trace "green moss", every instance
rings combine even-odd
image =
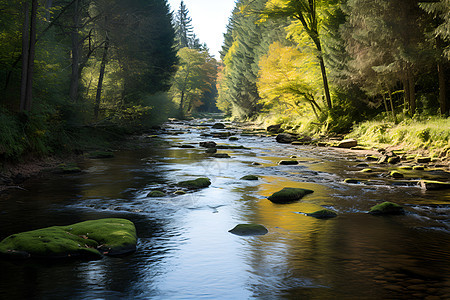
[[[245,176],[244,176],[240,179],[243,180],[259,180],[259,177],[255,175],[247,175]]]
[[[147,197],[157,198],[158,197],[164,197],[167,195],[163,192],[158,190],[155,190],[151,191],[148,195],[147,193]]]
[[[269,200],[275,203],[287,203],[299,200],[305,196],[306,195],[314,192],[314,191],[306,189],[298,188],[283,188],[283,189],[273,194],[269,197],[268,198]]]
[[[312,213],[308,213],[307,216],[316,217],[314,218],[323,219],[327,219],[337,217],[337,214],[333,211],[327,209],[323,209]]]
[[[425,169],[425,167],[423,166],[415,166],[414,165],[413,170],[416,170],[421,171]]]
[[[405,212],[402,206],[399,205],[391,202],[384,202],[382,203],[374,206],[370,209],[369,213],[375,215],[403,215]]]
[[[245,236],[264,235],[268,233],[268,230],[263,225],[255,224],[238,224],[232,229],[228,231],[236,235]]]
[[[61,173],[68,174],[74,173],[78,173],[82,171],[81,170],[77,165],[73,163],[68,163],[70,164],[60,164],[58,167]]]
[[[192,189],[196,189],[205,188],[211,185],[211,181],[207,178],[198,178],[194,180],[183,181],[178,183],[177,186]]]
[[[129,253],[135,251],[137,240],[135,227],[133,223],[124,219],[110,218],[112,219],[104,219],[87,221],[67,226],[55,226],[21,233],[12,235],[4,239],[0,244],[0,255],[9,257],[30,258],[59,258],[78,257],[92,259],[98,259],[105,255],[119,255]]]
[[[114,154],[112,152],[102,151],[97,151],[89,153],[89,158],[93,159],[97,159],[110,158],[114,157]]]
[[[362,170],[359,172],[366,173],[371,173],[374,171],[372,169],[368,168]]]

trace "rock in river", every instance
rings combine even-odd
[[[288,133],[281,133],[277,135],[276,140],[279,143],[285,143],[289,144],[293,142],[296,138],[295,136]]]
[[[268,233],[268,230],[263,225],[255,224],[240,224],[236,226],[232,229],[228,231],[236,235],[245,236],[264,235]]]
[[[136,249],[137,238],[135,226],[131,221],[124,219],[111,218],[107,219],[92,220],[65,226],[55,226],[11,235],[0,242],[0,256],[15,258],[45,258],[49,259],[60,258],[76,258],[99,259],[104,255],[114,256],[126,254],[134,252]]]
[[[357,142],[355,139],[345,139],[347,140],[343,140],[338,143],[337,147],[342,148],[351,148],[357,146],[358,143]]]
[[[278,165],[297,165],[300,163],[296,160],[282,160],[278,162]]]
[[[423,180],[419,182],[419,183],[421,187],[427,190],[441,190],[450,189],[450,183],[446,182],[434,181]]]
[[[299,200],[305,196],[305,195],[315,192],[313,191],[308,189],[296,188],[291,188],[287,187],[289,188],[284,188],[281,190],[271,195],[271,196],[267,198],[274,203],[287,203]]]
[[[178,183],[177,186],[182,187],[184,187],[190,189],[196,189],[205,188],[211,185],[211,181],[207,178],[198,178],[194,180],[183,181]]]
[[[370,209],[369,213],[375,215],[401,215],[405,214],[403,207],[397,204],[390,202],[384,202],[382,203],[374,206]]]
[[[337,217],[337,214],[333,211],[327,209],[323,209],[312,213],[308,213],[305,215],[319,219],[327,219]]]
[[[216,123],[211,127],[214,129],[225,129],[226,126],[222,123]]]
[[[209,148],[216,148],[217,145],[216,144],[214,141],[208,141],[206,142],[201,142],[199,143],[200,147]]]
[[[254,181],[259,180],[259,177],[255,175],[248,175],[244,176],[240,179],[243,180]]]

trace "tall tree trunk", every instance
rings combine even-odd
[[[389,115],[389,111],[387,101],[385,92],[382,93],[384,94],[382,94],[384,106],[385,106],[386,114]]]
[[[76,103],[78,99],[79,84],[79,80],[80,74],[79,76],[80,52],[79,30],[80,24],[80,8],[79,10],[81,0],[76,0],[74,3],[73,28],[71,39],[72,39],[72,71],[70,85],[70,90],[69,94],[72,102]]]
[[[331,99],[328,82],[326,70],[324,62],[323,57],[321,54],[318,58],[319,58],[320,65],[322,76],[324,88],[325,96],[328,109],[331,110],[332,108],[332,104]]]
[[[409,91],[410,110],[411,117],[412,116],[414,116],[416,112],[416,106],[415,87],[415,83],[413,75],[410,69],[408,67],[408,73]]]
[[[441,59],[438,63],[438,67],[439,87],[439,94],[440,112],[441,116],[447,116],[449,112],[449,109],[447,101],[447,87],[446,82],[445,69],[444,64]]]
[[[34,63],[36,39],[36,25],[38,1],[36,0],[32,0],[31,14],[30,16],[28,0],[23,2],[24,8],[24,22],[22,42],[22,71],[21,86],[20,107],[20,111],[30,111],[32,106],[32,91],[33,81]]]
[[[97,88],[96,98],[95,102],[94,111],[95,120],[97,120],[100,106],[100,102],[101,98],[103,81],[107,62],[107,56],[109,45],[109,40],[107,32],[106,35],[104,49],[100,70],[100,71]]]
[[[179,110],[179,117],[180,119],[184,119],[184,113],[183,109],[185,92],[186,91],[182,90],[181,95]]]
[[[36,44],[37,26],[37,12],[38,2],[37,0],[33,0],[32,3],[31,17],[30,38],[30,42],[28,62],[28,66],[27,71],[28,71],[27,80],[27,84],[26,101],[25,110],[30,112],[32,105],[32,94],[33,78],[34,68],[35,48]]]
[[[394,108],[392,94],[390,89],[389,88],[388,92],[390,103],[391,108],[391,112],[393,120],[396,123],[397,122]]]
[[[24,111],[26,104],[27,81],[28,71],[28,63],[29,51],[30,17],[29,4],[28,0],[23,1],[23,7],[24,19],[22,33],[22,63],[21,82],[20,105],[20,111]]]
[[[406,70],[405,70],[403,78],[403,82],[404,98],[404,111],[410,111],[410,103],[409,82]]]

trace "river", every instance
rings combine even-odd
[[[383,175],[393,166],[369,165],[376,171],[368,181],[360,184],[345,184],[344,178],[364,177],[361,164],[364,159],[358,152],[348,153],[329,148],[278,144],[273,137],[257,134],[247,134],[238,127],[222,130],[211,129],[204,119],[188,122],[166,124],[166,131],[156,136],[142,137],[136,150],[116,151],[113,159],[85,159],[81,164],[83,172],[75,174],[51,175],[28,180],[25,191],[14,191],[0,198],[0,240],[13,233],[56,225],[64,225],[91,219],[110,217],[127,218],[135,223],[139,238],[136,253],[120,258],[107,257],[94,261],[0,261],[0,294],[2,299],[430,299],[450,299],[450,191],[426,191],[411,183],[420,178],[450,177],[448,172],[404,171],[408,180],[393,180]],[[274,204],[266,198],[284,187],[300,187],[315,190],[300,201],[289,204]],[[212,183],[210,187],[183,195],[174,195],[173,183],[199,177],[209,177]],[[370,207],[385,201],[392,201],[405,207],[407,214],[403,216],[375,216],[367,214]],[[239,223],[255,223],[264,225],[270,232],[262,236],[238,236],[227,232]],[[202,141],[214,141],[220,145],[243,146],[247,149],[225,149],[218,152],[230,154],[231,158],[212,158],[198,145]],[[324,206],[337,212],[339,217],[325,220],[316,219],[303,214]],[[212,132],[231,132],[239,139],[234,141],[206,136]],[[171,194],[162,198],[146,198],[152,189],[162,189]],[[294,166],[281,166],[276,163],[293,155],[300,163]],[[243,175],[258,175],[259,181],[240,180]],[[180,148],[189,144],[195,148]]]

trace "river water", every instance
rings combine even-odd
[[[450,191],[425,191],[405,180],[392,180],[384,176],[390,167],[371,165],[376,171],[367,183],[359,184],[344,184],[344,178],[365,177],[360,172],[364,166],[358,166],[364,158],[356,152],[350,154],[332,149],[278,144],[273,137],[245,134],[240,129],[215,130],[198,120],[185,124],[168,124],[164,133],[139,140],[140,149],[115,152],[115,158],[85,160],[81,165],[83,172],[78,174],[52,175],[29,180],[26,185],[27,191],[16,191],[0,198],[0,240],[13,233],[56,225],[64,225],[91,219],[110,217],[127,218],[135,223],[139,238],[136,253],[120,258],[107,257],[97,261],[0,261],[0,298],[7,299],[450,299]],[[273,204],[265,198],[284,187],[300,187],[315,190],[301,201],[282,205]],[[183,195],[173,195],[175,182],[207,176],[212,182],[211,187]],[[385,201],[391,201],[403,205],[408,213],[403,216],[380,217],[367,214],[370,207]],[[209,158],[197,143],[210,139],[221,145],[241,145],[250,149],[218,150],[232,158]],[[255,223],[264,225],[270,232],[263,236],[238,236],[227,232],[239,223]],[[442,180],[450,180],[448,173],[425,171],[404,171],[408,180],[438,177]],[[305,216],[321,207],[331,208],[339,214],[335,219],[321,220]],[[212,132],[234,132],[238,141],[200,136]],[[162,189],[172,194],[163,198],[147,198],[148,191]],[[280,166],[276,163],[293,155],[300,163],[296,166]],[[243,175],[259,175],[259,181],[240,181]],[[193,149],[179,148],[187,144],[194,145]]]

